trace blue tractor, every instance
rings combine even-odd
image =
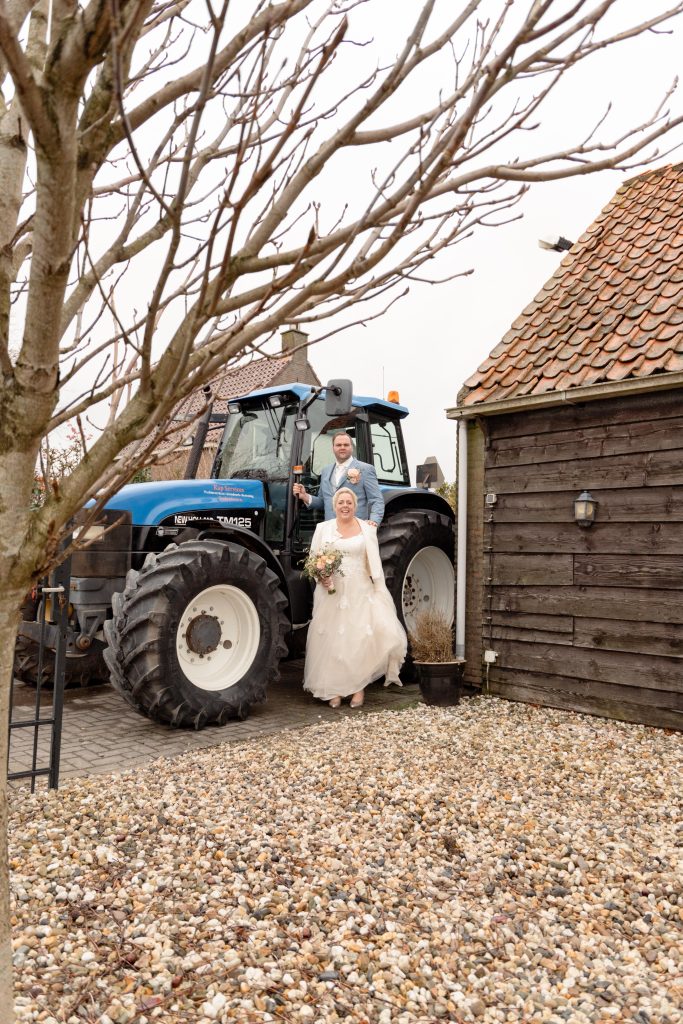
[[[115,495],[88,534],[89,546],[73,554],[71,570],[71,607],[66,684],[77,685],[107,676],[131,706],[151,719],[174,726],[195,728],[245,717],[279,679],[279,664],[289,651],[300,651],[311,612],[313,590],[300,571],[321,512],[309,510],[293,496],[292,485],[298,479],[315,494],[323,467],[333,461],[332,438],[341,430],[351,435],[358,459],[374,464],[387,506],[378,537],[387,584],[404,625],[421,609],[438,608],[452,619],[454,602],[454,515],[448,503],[434,492],[411,487],[400,423],[409,411],[396,402],[351,394],[351,382],[340,380],[321,388],[295,383],[254,392],[229,403],[227,414],[219,417],[208,411],[199,425],[190,462],[195,468],[209,428],[225,421],[210,479],[189,479],[126,485]],[[16,647],[15,675],[35,683],[38,622],[22,622]]]

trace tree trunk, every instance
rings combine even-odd
[[[9,706],[15,642],[21,604],[31,585],[32,563],[44,563],[44,556],[38,539],[30,539],[28,530],[32,484],[37,448],[16,431],[13,438],[14,450],[8,444],[0,456],[0,479],[4,480],[0,500],[0,579],[4,582],[0,592],[0,1024],[7,1024],[14,1020],[9,901],[9,874],[7,838],[8,792],[7,782]]]

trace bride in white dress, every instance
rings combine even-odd
[[[304,688],[317,698],[329,702],[332,707],[339,707],[343,697],[351,696],[351,707],[360,707],[363,703],[365,686],[384,675],[386,684],[399,683],[398,672],[406,656],[407,639],[384,580],[375,528],[355,517],[357,502],[354,492],[347,488],[339,488],[333,499],[336,518],[318,525],[311,542],[311,554],[328,545],[344,553],[341,569],[332,579],[316,584],[312,620],[309,626],[306,651]],[[327,593],[331,585],[335,593]]]

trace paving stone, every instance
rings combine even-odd
[[[303,658],[283,663],[280,683],[272,687],[264,704],[253,707],[249,718],[243,722],[231,722],[222,727],[212,726],[200,732],[173,729],[147,719],[130,708],[114,690],[106,685],[65,692],[61,749],[60,779],[105,773],[139,766],[161,757],[173,758],[192,751],[241,742],[290,730],[391,708],[400,708],[419,701],[419,689],[413,685],[385,688],[379,683],[368,688],[363,712],[351,710],[346,703],[338,711],[313,699],[302,690]],[[34,737],[34,729],[12,730],[10,749],[9,772],[25,771],[31,768]],[[35,691],[17,682],[14,688],[13,720],[32,718],[35,705]],[[37,767],[48,767],[51,728],[44,726],[39,729]],[[51,693],[41,693],[41,714],[47,718],[51,713]],[[11,784],[17,786],[29,785],[25,779]]]

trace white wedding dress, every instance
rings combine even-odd
[[[373,581],[370,577],[366,554],[366,539],[360,534],[354,537],[335,540],[334,547],[343,553],[342,573],[334,576],[335,593],[330,594],[319,584],[315,587],[313,615],[308,631],[303,688],[325,702],[336,696],[349,696],[384,675],[386,684],[398,682],[398,673],[407,652],[406,633],[398,619],[393,602],[383,580]]]

